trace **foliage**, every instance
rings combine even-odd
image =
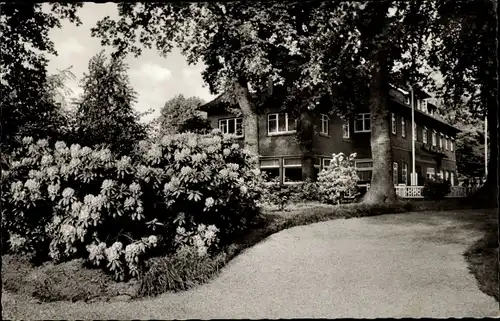
[[[66,19],[73,23],[82,24],[76,15],[77,8],[81,7],[82,3],[54,3],[50,4],[34,3],[27,4],[23,3],[5,2],[0,5],[0,33],[2,37],[0,44],[0,68],[2,72],[0,76],[0,107],[2,111],[0,145],[3,152],[10,152],[18,143],[18,137],[26,135],[38,138],[47,136],[60,137],[60,128],[64,123],[59,114],[59,109],[53,100],[51,81],[47,76],[46,69],[48,61],[47,54],[57,54],[54,48],[54,44],[49,37],[50,30],[61,27],[61,20]],[[48,10],[44,10],[42,6],[49,6]]]
[[[223,252],[212,257],[206,256],[199,256],[196,249],[192,247],[184,246],[179,249],[173,256],[156,257],[148,260],[146,272],[141,278],[140,282],[139,296],[154,296],[166,292],[172,291],[176,292],[188,289],[196,285],[207,282],[226,262],[227,255]]]
[[[327,203],[334,204],[340,204],[340,203],[344,197],[350,194],[354,194],[357,190],[357,183],[359,179],[356,172],[355,161],[356,154],[351,154],[348,158],[342,153],[338,154],[332,154],[332,159],[328,169],[321,171],[318,176],[318,191],[320,200]]]
[[[436,176],[436,177],[425,180],[424,187],[422,193],[425,199],[435,200],[439,200],[444,199],[445,195],[451,192],[451,184],[449,180],[444,180],[441,178]]]
[[[149,256],[175,251],[180,244],[193,245],[201,252],[211,250],[219,240],[220,246],[229,243],[232,235],[245,229],[258,215],[262,192],[260,172],[256,168],[256,158],[244,150],[230,137],[223,136],[218,129],[209,134],[199,135],[189,133],[163,137],[161,141],[140,144],[142,158],[134,163],[128,156],[115,157],[109,149],[93,149],[76,145],[68,147],[61,141],[50,147],[46,140],[33,141],[30,137],[23,140],[24,145],[12,155],[9,171],[2,171],[2,215],[4,231],[9,232],[10,251],[31,253],[42,261],[48,256],[56,261],[85,257],[95,265],[109,270],[119,279],[139,274],[143,260]],[[186,243],[178,242],[180,236],[187,237]],[[194,230],[199,234],[186,235]]]
[[[265,190],[263,201],[269,204],[276,206],[279,211],[283,210],[294,201],[298,200],[298,189],[301,184],[291,184],[289,185],[281,184],[279,178],[276,178],[264,184]]]
[[[202,134],[206,134],[212,130],[212,127],[208,119],[199,116],[195,116],[188,119],[187,119],[179,126],[178,131],[181,133],[186,132],[190,132]]]
[[[108,62],[103,50],[89,60],[88,73],[84,74],[82,81],[83,94],[78,101],[78,110],[76,116],[80,143],[87,146],[93,146],[102,144],[110,148],[112,152],[118,155],[128,155],[139,141],[146,138],[146,127],[139,122],[140,116],[133,108],[137,94],[130,85],[127,73],[128,66],[119,58],[112,58]]]
[[[160,135],[173,134],[189,130],[191,125],[196,127],[197,121],[203,130],[206,128],[205,124],[201,121],[202,119],[201,112],[197,109],[205,102],[197,97],[190,97],[186,98],[180,94],[167,101],[160,111],[160,115],[158,120],[160,127]]]

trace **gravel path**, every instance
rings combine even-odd
[[[234,318],[338,318],[417,317],[484,317],[498,315],[499,307],[496,301],[479,290],[473,275],[469,273],[462,253],[481,235],[472,224],[456,218],[465,215],[469,217],[480,216],[477,211],[430,213],[424,212],[330,221],[292,228],[273,235],[263,242],[246,251],[228,264],[219,276],[209,283],[186,292],[165,294],[156,298],[127,302],[103,303],[64,303],[36,304],[7,293],[2,296],[3,317],[10,319],[188,319]]]

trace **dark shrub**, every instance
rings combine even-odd
[[[451,185],[449,181],[446,181],[438,177],[437,177],[426,180],[422,193],[425,199],[430,200],[442,200],[451,190]]]

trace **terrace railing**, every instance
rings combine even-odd
[[[423,194],[422,194],[424,186],[416,186],[397,185],[395,188],[396,195],[402,198],[410,198],[415,199],[424,198]],[[451,198],[455,198],[466,197],[468,196],[477,190],[477,187],[471,188],[467,188],[463,186],[451,186],[451,191],[444,197]],[[368,189],[370,188],[370,184],[365,184],[366,188]]]

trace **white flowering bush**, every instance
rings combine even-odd
[[[333,154],[331,162],[329,167],[319,173],[317,181],[319,198],[323,202],[333,204],[340,204],[341,200],[346,196],[357,191],[357,183],[359,179],[356,171],[355,162],[356,153],[354,153],[347,157],[342,153],[337,154]]]
[[[181,246],[193,246],[202,256],[210,252],[218,244],[228,243],[232,235],[243,229],[258,215],[262,190],[256,157],[241,149],[234,139],[223,136],[218,129],[209,134],[203,135],[187,133],[164,137],[157,142],[141,142],[138,157],[123,156],[117,159],[107,148],[93,149],[75,144],[68,147],[63,141],[49,147],[48,141],[25,138],[21,147],[9,158],[8,169],[2,172],[2,228],[9,239],[8,245],[11,251],[34,254],[41,260],[51,259],[57,261],[85,257],[94,265],[112,272],[117,279],[138,275],[143,261],[149,256],[175,252]]]

